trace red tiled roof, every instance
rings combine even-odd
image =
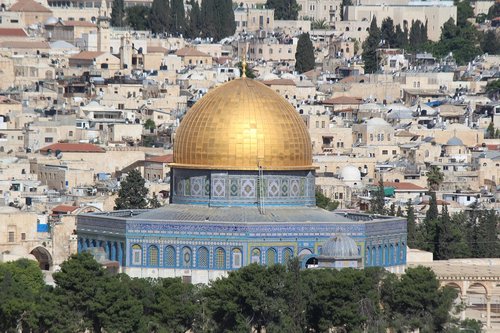
[[[179,49],[176,53],[176,55],[181,57],[186,56],[208,57],[212,57],[210,55],[200,51],[194,48],[190,47],[184,47],[186,48]]]
[[[37,12],[52,13],[52,11],[39,3],[33,0],[20,0],[15,3],[9,8],[9,11],[16,12]]]
[[[18,28],[0,28],[0,37],[27,37],[27,33],[22,29]]]
[[[151,157],[146,159],[146,162],[150,162],[165,163],[172,163],[173,161],[173,154],[166,154],[168,155],[157,156]]]
[[[52,212],[55,213],[69,213],[74,211],[79,208],[78,206],[66,205],[59,205],[53,208],[52,207]]]
[[[104,54],[104,52],[94,51],[83,51],[78,54],[74,55],[68,59],[81,60],[91,60],[100,56],[103,54]]]
[[[64,152],[79,152],[86,153],[84,152],[93,153],[98,152],[99,154],[106,151],[102,148],[93,144],[87,143],[56,143],[42,148],[41,147],[40,152],[48,152],[49,150],[53,152],[57,151]]]
[[[296,85],[294,81],[290,79],[277,79],[273,80],[263,81],[261,82],[268,86],[275,85],[285,85],[294,86]]]
[[[384,181],[384,186],[387,187],[393,187],[397,190],[408,191],[424,191],[427,189],[425,188],[412,183],[406,182],[388,182]]]
[[[355,97],[344,96],[341,96],[337,97],[324,100],[321,104],[336,105],[341,105],[358,104],[363,104],[363,102],[361,98]]]

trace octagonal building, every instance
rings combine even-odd
[[[123,272],[135,277],[180,277],[189,282],[204,283],[251,263],[267,265],[287,262],[290,258],[298,256],[304,268],[321,254],[322,244],[330,238],[341,234],[349,236],[356,242],[363,266],[383,266],[392,271],[401,271],[406,262],[406,220],[395,217],[372,216],[355,212],[329,212],[315,206],[315,169],[312,164],[312,145],[305,124],[294,108],[282,97],[260,82],[245,77],[231,81],[209,92],[188,111],[176,132],[174,144],[174,160],[171,166],[171,204],[154,210],[127,210],[79,215],[77,220],[78,250],[85,251],[97,247],[105,251],[107,259],[118,262]]]

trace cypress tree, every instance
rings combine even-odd
[[[170,22],[170,27],[169,31],[176,35],[184,34],[186,29],[186,24],[185,15],[184,4],[183,0],[171,0]]]
[[[397,24],[395,30],[395,41],[394,43],[396,48],[406,48],[408,42],[407,37],[407,36],[402,29],[400,24]]]
[[[200,6],[196,0],[191,0],[190,5],[191,3],[191,9],[189,13],[189,24],[186,32],[189,37],[192,38],[196,38],[200,36],[201,31],[202,27],[201,18]]]
[[[204,37],[215,37],[217,29],[216,27],[217,23],[217,16],[215,4],[215,0],[203,0],[201,6],[202,31]]]
[[[124,25],[125,11],[124,4],[124,0],[113,0],[111,16],[111,20],[110,24],[115,27],[123,27]]]
[[[385,206],[385,195],[383,182],[382,177],[379,181],[378,185],[377,190],[371,200],[370,205],[370,209],[372,213],[384,215],[386,213]]]
[[[381,39],[385,41],[385,42],[384,46],[388,48],[395,47],[396,47],[396,35],[394,25],[392,18],[388,17],[382,21],[381,28]]]
[[[411,199],[409,199],[406,206],[407,229],[407,231],[408,247],[413,248],[417,247],[417,238],[416,234],[417,230],[416,223],[416,219],[414,210]]]
[[[216,12],[218,19],[218,24],[217,35],[214,37],[218,40],[231,36],[234,34],[236,27],[232,2],[231,0],[216,0]]]
[[[169,0],[153,0],[151,11],[151,28],[154,33],[163,33],[168,32],[169,28],[169,21],[170,13]]]
[[[298,16],[299,6],[296,0],[267,0],[266,4],[266,8],[274,9],[274,18],[277,20],[297,20]]]
[[[301,73],[314,69],[315,65],[314,49],[312,43],[310,39],[309,33],[304,33],[299,36],[296,52],[295,55],[296,62],[295,66],[295,70]]]
[[[374,16],[371,23],[369,30],[369,34],[367,38],[363,43],[363,51],[362,56],[364,63],[364,67],[365,73],[373,73],[378,70],[377,47],[378,49],[381,38],[381,34],[380,30],[377,25],[376,17]]]

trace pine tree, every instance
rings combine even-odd
[[[314,69],[315,65],[315,61],[313,45],[310,39],[309,33],[304,33],[299,36],[295,57],[296,61],[295,70],[301,73]]]
[[[151,11],[151,28],[154,33],[163,33],[168,32],[169,26],[170,11],[169,0],[153,0]]]
[[[481,258],[496,258],[500,255],[499,246],[498,233],[497,229],[500,222],[500,218],[498,214],[495,210],[488,210],[486,211],[482,211],[479,217],[478,222],[478,226],[477,251],[476,255]]]
[[[123,27],[124,25],[125,13],[124,0],[113,0],[112,6],[111,19],[111,20],[110,24],[115,27]]]
[[[135,170],[130,171],[125,179],[121,181],[120,188],[118,195],[115,201],[115,210],[124,209],[143,209],[147,207],[147,202],[146,198],[148,190],[145,186],[145,181],[138,170],[134,169]]]
[[[379,46],[381,38],[381,34],[380,30],[377,25],[376,17],[374,16],[371,23],[369,30],[369,34],[367,38],[363,43],[363,51],[362,56],[364,63],[364,67],[365,73],[375,73],[378,69],[377,49]]]

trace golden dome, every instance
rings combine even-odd
[[[174,145],[174,162],[170,165],[178,168],[236,170],[257,170],[259,165],[265,170],[304,170],[315,169],[312,165],[312,153],[310,136],[303,121],[291,104],[264,84],[248,78],[239,78],[231,81],[213,90],[197,102],[185,115],[176,133]]]

